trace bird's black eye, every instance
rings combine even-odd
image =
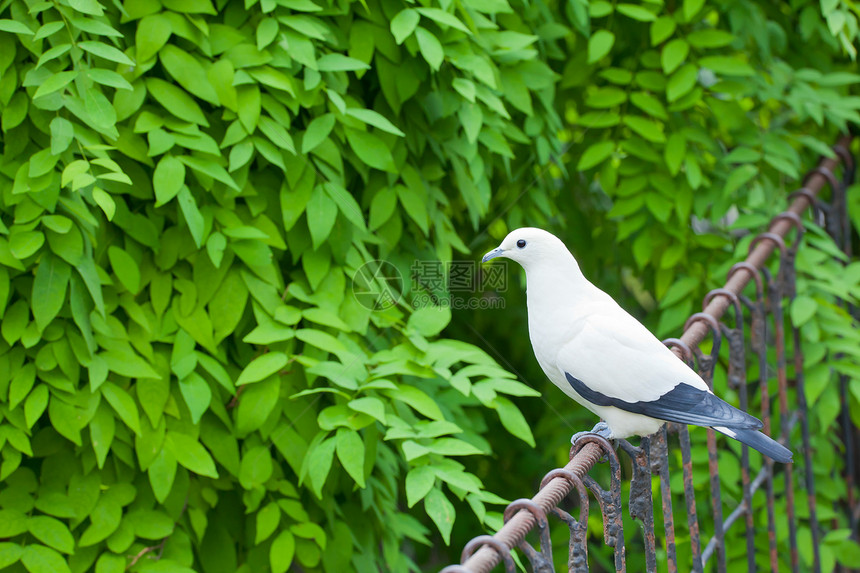
[[[519,249],[521,249],[525,248],[526,244],[527,244],[525,240],[521,239],[519,240],[518,240],[516,244]]]

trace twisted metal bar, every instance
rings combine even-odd
[[[521,509],[493,537],[509,549],[518,545],[535,525],[536,521],[534,516],[529,510]],[[568,480],[560,476],[550,480],[532,499],[545,513],[549,513],[571,491],[573,484]],[[582,479],[585,475],[598,461],[604,453],[601,447],[595,443],[589,443],[584,445],[563,469],[573,473],[576,477]],[[495,550],[487,546],[483,546],[462,563],[463,568],[472,573],[487,573],[494,567],[501,562],[501,557]]]

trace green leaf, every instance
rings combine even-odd
[[[220,104],[218,96],[214,88],[208,79],[206,71],[203,66],[195,57],[172,44],[167,44],[157,52],[163,66],[179,85],[183,87],[187,92],[216,106]]]
[[[30,573],[72,573],[64,558],[56,550],[40,545],[33,544],[25,546],[21,561]]]
[[[677,25],[674,18],[668,15],[665,15],[658,18],[651,24],[650,29],[651,45],[656,46],[672,36],[675,30]]]
[[[421,15],[436,22],[438,24],[445,26],[454,28],[471,35],[471,32],[457,17],[450,13],[438,8],[426,8],[422,7],[416,9]]]
[[[389,187],[387,187],[378,191],[374,196],[370,206],[369,227],[370,230],[376,230],[392,216],[397,204],[397,196],[395,190]]]
[[[347,108],[346,115],[353,117],[365,123],[392,134],[404,137],[405,133],[396,126],[384,116],[373,110],[357,108]]]
[[[615,35],[611,32],[607,30],[598,30],[589,38],[588,45],[588,63],[592,64],[599,61],[609,54],[615,42]]]
[[[353,71],[366,70],[371,68],[368,64],[357,59],[346,56],[342,54],[334,53],[329,53],[319,58],[317,61],[318,70],[324,72]]]
[[[648,141],[656,143],[664,143],[666,140],[663,130],[663,126],[662,122],[638,116],[630,115],[626,115],[623,119],[624,124],[632,129],[636,133]]]
[[[586,170],[598,165],[610,157],[615,148],[615,142],[611,141],[602,141],[589,146],[581,156],[577,164],[577,170],[582,171]]]
[[[690,22],[701,10],[705,3],[705,0],[684,0],[683,3],[682,11],[685,22]]]
[[[237,386],[251,383],[258,382],[276,373],[285,367],[288,362],[288,358],[286,354],[282,352],[269,352],[253,360],[242,372],[236,382]]]
[[[24,513],[14,509],[0,509],[0,537],[7,538],[15,537],[28,530],[28,518]]]
[[[32,293],[32,312],[39,331],[43,331],[59,313],[65,303],[67,290],[71,274],[71,267],[64,261],[49,253],[45,253],[36,269]]]
[[[630,101],[637,107],[651,116],[658,119],[668,120],[668,115],[661,101],[657,98],[645,92],[635,92],[630,95]]]
[[[446,456],[481,455],[482,451],[470,443],[456,438],[445,437],[434,440],[433,444],[427,447],[431,452]]]
[[[35,423],[42,415],[47,407],[49,399],[49,393],[47,385],[41,384],[33,389],[28,396],[25,403],[25,418],[28,428],[32,428]]]
[[[183,185],[177,195],[177,199],[190,233],[194,241],[198,248],[202,247],[204,241],[205,221],[188,187]]]
[[[258,127],[279,149],[285,149],[294,155],[296,151],[292,138],[284,127],[268,116],[261,116],[258,121]]]
[[[436,525],[440,532],[446,545],[450,543],[450,536],[456,516],[454,507],[441,490],[440,488],[433,488],[424,499],[424,507],[428,515]]]
[[[341,213],[354,225],[362,231],[366,231],[367,229],[363,213],[356,199],[345,189],[342,186],[329,182],[323,184],[323,188],[338,207]]]
[[[272,475],[273,469],[272,459],[268,445],[257,446],[246,452],[241,461],[239,475],[239,481],[243,488],[249,490],[264,486]]]
[[[140,269],[132,256],[122,249],[112,244],[108,249],[108,255],[113,271],[125,289],[134,295],[140,291],[141,283]]]
[[[432,70],[437,71],[439,70],[444,59],[444,51],[442,45],[436,37],[428,30],[418,25],[415,31],[420,51],[425,60],[430,66]]]
[[[702,68],[707,68],[718,74],[732,76],[748,77],[756,74],[755,69],[750,66],[747,62],[737,57],[721,56],[711,56],[700,59],[699,64]]]
[[[102,394],[123,421],[136,435],[140,435],[139,413],[135,401],[126,391],[121,389],[111,382],[105,382],[100,388]]]
[[[436,480],[436,471],[432,465],[422,465],[411,469],[407,474],[405,480],[405,489],[407,500],[407,505],[410,509],[419,501],[423,499],[432,490]]]
[[[261,427],[265,422],[274,409],[279,397],[280,389],[280,380],[274,375],[265,380],[245,386],[240,398],[238,410],[236,417],[236,432],[239,436],[243,436]]]
[[[148,77],[146,81],[147,90],[164,109],[180,119],[208,127],[209,123],[198,104],[184,90],[158,78]]]
[[[305,154],[309,153],[319,146],[330,134],[335,124],[335,115],[328,113],[316,117],[309,123],[302,140],[302,153]]]
[[[130,525],[137,537],[145,539],[156,540],[167,538],[174,532],[174,520],[161,511],[155,510],[136,510],[129,513],[125,516],[124,525]]]
[[[185,155],[178,158],[187,166],[194,170],[223,183],[235,191],[240,191],[239,187],[222,165],[213,160],[197,156]]]
[[[34,35],[33,31],[23,23],[15,20],[5,19],[0,19],[0,31],[2,31],[17,34]]]
[[[23,554],[23,547],[16,543],[4,542],[0,542],[0,569],[4,569],[17,562]]]
[[[280,506],[275,502],[271,502],[257,512],[256,519],[256,525],[255,544],[258,545],[270,537],[277,529],[280,522],[281,512]]]
[[[688,63],[683,66],[679,69],[669,78],[666,89],[667,99],[670,103],[676,101],[691,91],[696,84],[697,76],[697,70],[695,66]]]
[[[116,48],[104,43],[96,41],[79,41],[76,46],[94,55],[117,63],[122,65],[131,66],[135,65],[133,61],[125,54]]]
[[[145,16],[138,21],[135,37],[136,58],[142,63],[147,61],[158,54],[159,50],[166,44],[172,33],[172,27],[171,22],[166,14],[158,13]]]
[[[627,99],[627,93],[623,90],[613,86],[603,87],[588,93],[586,100],[586,105],[593,108],[602,109],[610,108],[624,103]]]
[[[689,45],[684,39],[674,39],[664,46],[661,53],[661,63],[664,73],[668,75],[675,71],[686,59],[689,52]]]
[[[78,71],[62,71],[50,76],[41,84],[33,95],[34,100],[38,98],[52,94],[55,92],[64,88],[78,76]]]
[[[357,431],[341,427],[337,429],[336,440],[336,452],[339,460],[346,471],[353,479],[359,487],[364,488],[365,484],[364,468],[365,464],[365,445]]]
[[[82,13],[95,16],[103,16],[104,10],[100,3],[96,0],[69,0],[69,6],[75,10]]]
[[[315,187],[307,204],[306,211],[307,221],[314,249],[318,249],[321,244],[325,242],[331,232],[337,217],[338,207],[336,203],[331,199],[325,191],[322,186]]]
[[[92,191],[93,199],[102,210],[109,221],[112,220],[116,209],[116,204],[113,198],[101,188],[95,187]]]
[[[307,472],[311,482],[312,489],[318,498],[322,499],[322,489],[330,471],[333,460],[336,445],[336,441],[334,437],[329,437],[317,445],[311,450],[309,450],[306,458]]]
[[[401,401],[407,404],[417,412],[425,416],[434,420],[443,420],[444,416],[436,402],[421,390],[413,386],[402,384],[395,390],[387,390],[386,393],[391,399]]]
[[[353,410],[364,413],[378,420],[384,424],[386,423],[385,407],[383,402],[378,398],[369,396],[365,396],[351,401],[346,405]]]
[[[165,446],[174,456],[178,463],[190,471],[200,475],[216,479],[218,478],[218,473],[216,469],[214,461],[208,451],[195,438],[179,432],[168,431],[165,438]]]
[[[451,310],[446,306],[426,306],[415,311],[410,315],[407,326],[416,330],[426,337],[430,337],[438,335],[450,322],[451,318]]]
[[[179,159],[171,155],[165,155],[159,162],[154,171],[152,181],[156,199],[156,206],[161,206],[165,204],[175,197],[179,192],[184,184],[186,171],[185,166]]]
[[[792,322],[795,327],[799,327],[808,322],[815,314],[818,308],[818,303],[811,297],[803,295],[798,295],[792,302],[790,308],[790,313]]]
[[[345,129],[347,140],[353,151],[363,163],[371,167],[384,171],[395,172],[396,168],[390,148],[379,137],[374,134],[349,128]]]
[[[104,403],[100,403],[94,416],[89,425],[91,442],[94,450],[99,468],[103,468],[109,451],[115,436],[115,418],[113,413],[109,407]]]
[[[687,37],[687,41],[694,47],[703,49],[708,48],[717,48],[726,46],[734,42],[735,36],[728,31],[716,29],[702,29],[691,33]]]
[[[55,549],[64,553],[70,554],[74,552],[74,539],[67,525],[55,518],[46,516],[29,517],[27,524],[29,532],[38,540]]]
[[[212,391],[209,385],[204,378],[195,372],[191,372],[188,376],[182,378],[179,382],[180,391],[191,415],[191,419],[194,424],[198,424],[202,416],[210,406],[212,395]]]
[[[532,447],[535,447],[535,441],[529,425],[519,409],[509,400],[498,395],[493,401],[493,406],[496,410],[502,423],[506,430],[516,437],[521,439]]]
[[[107,496],[101,496],[89,515],[90,523],[89,527],[85,530],[78,541],[78,545],[82,547],[90,546],[103,540],[116,531],[120,524],[122,517],[122,509],[116,501]]]
[[[650,22],[656,20],[656,16],[654,13],[643,6],[632,4],[621,3],[616,6],[616,11],[635,20],[643,22]]]
[[[422,197],[416,190],[411,190],[402,185],[397,185],[395,189],[401,204],[412,219],[421,229],[425,236],[429,231],[429,216],[425,202]]]
[[[148,477],[154,496],[160,503],[164,503],[171,491],[174,483],[177,467],[177,461],[175,455],[165,447],[162,447],[147,469]]]
[[[402,44],[415,30],[420,20],[420,15],[415,9],[408,8],[401,11],[391,20],[390,29],[398,45]]]
[[[51,154],[58,155],[67,149],[71,143],[74,137],[74,129],[72,123],[64,118],[58,116],[53,119],[50,124],[51,136]]]
[[[269,551],[269,560],[272,573],[286,573],[292,563],[295,552],[295,540],[292,534],[288,531],[282,530],[275,539],[272,544]]]
[[[86,75],[97,83],[118,89],[133,91],[133,87],[124,77],[117,73],[110,70],[100,69],[94,69],[96,68],[87,70]]]

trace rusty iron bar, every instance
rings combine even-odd
[[[674,524],[669,473],[668,448],[668,432],[665,424],[655,435],[651,449],[652,453],[656,451],[657,463],[657,469],[660,479],[660,485],[663,514],[664,530],[667,559],[667,565],[668,573],[677,573],[678,568],[677,563]],[[654,462],[652,457],[652,468]]]
[[[767,435],[771,435],[770,396],[768,387],[767,366],[767,347],[766,343],[767,331],[765,292],[767,286],[764,281],[770,282],[771,277],[766,268],[758,270],[747,262],[742,262],[733,266],[729,273],[729,277],[738,270],[745,268],[751,273],[755,281],[756,298],[754,303],[742,295],[741,299],[751,312],[751,349],[758,359],[759,371],[759,384],[761,396],[761,406],[763,426],[762,431]],[[767,532],[768,539],[770,568],[771,573],[778,573],[779,569],[778,555],[776,539],[776,523],[774,501],[773,471],[774,461],[765,455],[764,462],[766,490]]]
[[[743,305],[738,296],[721,288],[710,290],[703,300],[703,309],[716,296],[724,296],[728,298],[734,311],[734,325],[731,329],[721,320],[720,325],[729,350],[729,358],[727,374],[728,385],[738,391],[741,410],[747,412],[749,408],[749,399],[747,386],[745,336]],[[752,498],[753,492],[750,481],[750,470],[749,447],[742,443],[741,448],[742,489],[743,508],[752,508]],[[755,552],[755,528],[753,512],[744,510],[748,571],[752,573],[756,571]],[[716,543],[716,539],[711,539],[703,554],[703,560],[707,562],[711,545]],[[722,527],[723,532],[729,529],[734,519],[727,518]],[[756,283],[756,292],[761,292],[760,278]]]
[[[535,515],[524,509],[519,511],[492,537],[509,549],[517,545],[524,540],[526,535],[536,524]],[[482,545],[473,554],[464,556],[460,566],[448,566],[441,573],[452,573],[456,571],[467,571],[471,573],[487,573],[502,561],[502,556],[490,546]],[[548,514],[574,488],[572,483],[563,477],[554,477],[531,500]],[[598,461],[604,453],[597,443],[589,443],[584,445],[563,469],[572,473],[581,480]]]
[[[757,238],[765,239],[776,244],[780,252],[779,261],[779,271],[776,279],[770,282],[768,295],[770,310],[774,324],[774,329],[777,369],[777,398],[780,422],[780,435],[788,437],[790,430],[788,423],[789,412],[785,328],[783,309],[783,298],[785,294],[785,274],[788,268],[786,244],[783,237],[768,232],[760,234]],[[792,573],[799,573],[800,567],[797,540],[797,522],[795,514],[795,501],[794,474],[791,468],[791,463],[784,473],[786,509],[789,537],[789,550]]]
[[[719,476],[718,457],[716,442],[716,432],[711,428],[707,428],[707,443],[714,530],[715,550],[717,558],[717,573],[726,573],[726,561],[724,537],[721,488]],[[714,317],[703,313],[697,313],[688,318],[684,328],[695,322],[705,322],[711,330],[712,340],[712,349],[710,355],[705,355],[698,346],[694,349],[698,362],[700,375],[709,388],[713,391],[713,376],[722,341],[722,335],[719,323]],[[708,560],[703,556],[703,564]]]
[[[601,447],[610,466],[610,490],[604,490],[591,476],[587,475],[583,478],[583,482],[594,495],[602,512],[604,529],[604,540],[607,545],[614,548],[615,568],[617,572],[622,573],[626,572],[626,561],[623,528],[623,511],[621,497],[621,464],[618,455],[610,442],[597,434],[586,434],[579,438],[571,448],[570,457],[574,458],[579,450],[590,443],[596,443]],[[627,443],[626,448],[633,448]],[[625,440],[618,441],[624,445]]]
[[[475,537],[464,549],[460,565],[449,565],[440,573],[487,573],[503,561],[510,567],[510,550],[522,543],[526,535],[537,523],[534,513],[526,509],[519,509],[495,535]],[[731,271],[723,290],[738,297],[753,279],[761,286],[760,272],[768,276],[765,264],[781,242],[785,253],[784,238],[795,224],[782,214],[782,219],[774,219],[767,232],[757,237],[745,261],[736,265]],[[804,180],[802,189],[792,195],[793,199],[787,211],[797,216],[815,205],[815,197],[825,184],[834,182],[833,171],[839,164],[843,154],[838,152],[836,158],[823,158]],[[689,438],[686,426],[681,426],[678,432],[681,442],[689,522],[693,554],[693,571],[703,571],[703,562],[691,475],[686,468],[691,465]],[[605,453],[611,458],[615,453],[608,443],[604,447],[592,439],[576,450],[572,449],[570,461],[563,469],[582,479]],[[576,486],[572,481],[561,476],[550,479],[531,500],[546,514],[554,512],[558,504]],[[667,455],[659,463],[667,550],[670,573],[676,570],[673,522],[669,489]],[[690,347],[697,347],[712,329],[702,319],[687,324],[681,337],[667,342],[678,357],[690,363]],[[768,486],[768,516],[772,571],[778,571],[773,510],[772,460],[765,456],[765,465],[750,487],[752,493],[765,481]],[[781,432],[786,438],[792,425],[787,410],[785,373],[784,336],[782,332],[782,305],[780,296],[778,313],[774,313],[776,320],[777,339],[782,338],[783,349],[780,380]],[[604,519],[605,536],[610,539],[610,529],[615,530],[613,537],[616,571],[625,571],[623,532],[621,528],[620,506],[610,520]],[[792,570],[797,570],[798,565],[793,505],[793,485],[788,483],[792,471],[785,471],[789,511]],[[732,303],[729,296],[711,297],[701,314],[719,320]],[[764,429],[769,434],[770,424],[767,376],[762,370],[762,398]],[[836,147],[846,149],[853,138],[850,134],[839,139]],[[845,237],[844,216],[840,220],[837,236]],[[727,520],[729,526],[741,514],[737,507]],[[764,362],[764,335],[761,335],[760,362]],[[781,275],[777,281],[769,281],[772,287],[783,282]],[[660,435],[667,439],[665,426]],[[613,471],[613,491],[617,473]],[[615,491],[607,492],[615,498]],[[853,161],[848,167],[853,170]]]
[[[644,526],[644,542],[646,561],[646,573],[655,573],[657,569],[656,552],[656,537],[654,519],[654,511],[652,493],[652,472],[650,463],[651,447],[651,436],[641,437],[639,448],[631,445],[627,440],[619,440],[619,444],[631,458],[633,474],[630,484],[628,505],[631,518],[640,520]]]
[[[811,533],[813,553],[813,560],[812,569],[814,573],[821,573],[821,564],[819,543],[820,535],[818,524],[813,464],[808,417],[808,407],[806,399],[805,382],[803,363],[802,343],[799,329],[792,323],[791,327],[794,359],[795,391],[797,402],[797,408],[795,412],[799,419],[801,427],[802,447],[809,514],[809,525]],[[795,265],[797,250],[802,241],[805,229],[799,216],[793,213],[784,213],[777,216],[773,221],[786,220],[796,228],[796,234],[794,240],[786,252],[787,269],[784,278],[785,282],[784,286],[788,300],[789,308],[796,297],[796,270]]]

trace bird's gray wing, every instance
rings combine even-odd
[[[670,351],[636,320],[625,313],[589,317],[573,339],[563,347],[557,358],[557,366],[572,389],[585,400],[599,406],[613,406],[626,411],[668,421],[705,426],[715,425],[742,428],[761,428],[762,422],[727,403],[710,392],[702,379]]]
[[[762,423],[752,416],[732,406],[708,391],[699,389],[682,382],[656,400],[631,402],[603,395],[569,373],[565,373],[567,379],[573,389],[584,399],[599,406],[613,406],[626,411],[668,421],[703,426],[724,426],[730,428],[758,429],[762,427]]]

